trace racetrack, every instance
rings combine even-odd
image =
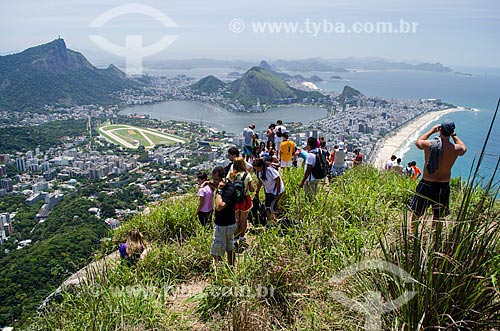
[[[147,149],[154,148],[157,144],[170,142],[171,143],[186,143],[182,138],[160,132],[152,129],[136,127],[127,125],[122,125],[106,124],[98,128],[99,133],[110,143],[118,144],[126,148],[133,149],[137,149],[141,144]]]

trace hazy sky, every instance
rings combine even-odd
[[[126,35],[141,35],[145,46],[155,43],[167,35],[176,35],[177,39],[159,53],[145,59],[178,59],[207,57],[220,59],[271,60],[279,58],[294,59],[315,57],[334,58],[375,56],[396,60],[431,62],[440,62],[446,65],[491,66],[500,67],[500,4],[493,0],[464,1],[460,0],[444,0],[383,1],[361,0],[254,1],[240,0],[197,1],[181,0],[168,1],[140,0],[133,2],[113,0],[109,1],[95,0],[76,1],[60,0],[49,1],[39,0],[0,0],[0,54],[17,52],[29,47],[50,41],[60,36],[64,38],[69,48],[82,52],[94,63],[117,62],[122,58],[111,54],[90,40],[89,35],[99,35],[118,46],[124,46]],[[148,16],[144,10],[115,17],[99,27],[89,27],[92,21],[107,11],[114,9],[118,14],[121,6],[132,3],[143,5],[172,20],[177,27],[159,22],[155,17]],[[378,33],[374,29],[382,22],[391,23],[398,33]],[[417,26],[414,31],[404,33],[412,24]],[[267,24],[274,24],[275,32],[270,32]]]

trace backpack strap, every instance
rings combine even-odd
[[[243,189],[244,187],[243,193],[246,194],[247,188],[245,184],[245,180],[248,174],[249,173],[245,171],[245,172],[242,177],[241,180],[243,184]]]
[[[315,154],[316,159],[315,160],[315,166],[317,161],[318,163],[318,152],[312,152],[312,151],[309,153]],[[311,172],[309,176],[309,181],[311,180],[312,174],[312,169],[311,167]]]

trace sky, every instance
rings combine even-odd
[[[321,58],[378,57],[399,61],[440,63],[451,66],[463,66],[500,67],[500,4],[495,0],[464,1],[460,0],[420,0],[408,1],[340,0],[274,1],[222,0],[205,1],[173,0],[137,0],[133,2],[114,0],[105,1],[97,0],[16,0],[0,0],[0,54],[4,55],[21,51],[27,48],[51,41],[61,36],[69,48],[81,52],[94,64],[123,62],[127,56],[132,59],[135,50],[153,45],[153,49],[143,58],[145,62],[170,59],[209,58],[229,60],[260,60]],[[91,38],[96,36],[109,44],[97,43]],[[110,44],[122,49],[112,54]]]

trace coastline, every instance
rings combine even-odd
[[[449,108],[442,110],[429,112],[425,113],[401,127],[389,136],[383,139],[377,147],[377,152],[373,164],[376,168],[383,169],[387,160],[394,154],[395,155],[403,146],[412,135],[420,129],[437,120],[442,116],[451,113],[461,111],[465,111],[466,107],[457,107],[455,108]]]

